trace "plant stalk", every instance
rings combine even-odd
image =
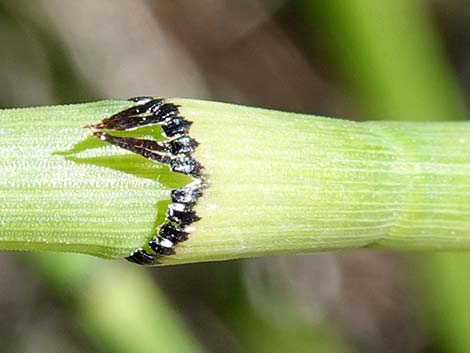
[[[199,144],[193,156],[204,168],[204,181],[208,186],[193,209],[201,219],[188,227],[189,239],[176,245],[174,255],[159,256],[160,263],[167,264],[221,260],[246,257],[368,247],[394,249],[439,250],[462,250],[470,248],[470,208],[466,205],[470,187],[470,125],[465,122],[356,122],[203,101],[173,98],[166,101],[179,105],[180,115],[192,122],[190,134]],[[126,101],[107,101],[88,104],[0,111],[2,126],[0,137],[0,193],[3,203],[0,213],[0,250],[41,250],[79,252],[109,258],[121,258],[146,245],[164,221],[172,190],[190,183],[191,177],[173,172],[166,166],[93,137],[83,126],[97,122],[132,105]],[[119,133],[133,137],[146,136],[161,141],[161,126],[146,127]]]

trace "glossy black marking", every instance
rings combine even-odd
[[[171,191],[171,197],[172,203],[168,206],[165,223],[161,225],[156,236],[147,243],[151,250],[150,252],[140,248],[136,249],[126,260],[142,265],[156,265],[161,263],[158,259],[175,253],[175,245],[188,239],[190,228],[185,227],[200,219],[192,208],[202,195],[207,185],[203,182],[203,166],[191,155],[200,144],[190,136],[189,132],[192,122],[180,116],[178,106],[160,99],[145,96],[132,98],[128,100],[137,104],[95,124],[88,125],[94,136],[113,145],[140,155],[148,159],[168,165],[172,171],[185,174],[196,179],[184,187]],[[144,126],[154,124],[161,125],[167,141],[159,141],[129,137],[115,136],[103,131],[96,131],[101,129],[110,130],[132,130]]]
[[[175,155],[184,154],[189,154],[195,151],[196,147],[200,144],[197,141],[192,138],[188,136],[182,136],[177,138],[166,143],[168,147],[169,152],[170,152]]]
[[[202,168],[201,164],[191,157],[179,157],[171,160],[170,165],[172,171],[181,173],[186,175],[190,175],[194,177],[201,177]]]
[[[158,151],[166,152],[165,147],[163,143],[151,140],[131,138],[132,137],[123,137],[111,135],[107,133],[103,132],[94,132],[93,135],[98,138],[102,140],[110,143],[118,147],[137,153],[141,150]]]
[[[199,183],[192,185],[193,183],[189,185],[179,189],[171,190],[171,198],[173,203],[182,203],[187,205],[191,205],[195,204],[199,197],[203,195],[202,189],[202,185]]]
[[[160,237],[164,238],[169,240],[175,244],[187,240],[188,238],[189,233],[186,231],[169,223],[165,223],[165,224],[161,226],[158,233]]]
[[[128,258],[127,256],[126,260],[141,265],[155,265],[160,264],[160,261],[153,255],[149,253],[141,248],[137,248]]]
[[[172,157],[160,154],[158,151],[165,151],[166,146],[162,146],[162,144],[158,142],[150,140],[138,139],[127,137],[123,137],[115,136],[102,132],[94,132],[93,134],[97,137],[104,141],[108,142],[116,146],[130,151],[143,156],[146,158],[162,163],[169,165],[172,161]]]
[[[188,134],[190,127],[192,123],[191,121],[188,121],[181,117],[175,117],[170,120],[164,125],[162,126],[165,136],[169,137],[173,137],[175,136]]]
[[[163,123],[166,118],[170,116],[170,107],[165,108],[165,111],[159,114],[161,108],[164,104],[162,99],[155,99],[143,104],[134,106],[120,112],[108,118],[102,120],[100,123],[91,125],[89,127],[96,129],[121,130],[127,130],[134,129],[141,126],[152,124],[158,124]],[[177,107],[171,104],[172,113],[175,117],[178,113]]]
[[[177,203],[173,203],[168,206],[167,215],[168,220],[178,224],[178,225],[183,226],[188,225],[201,219],[195,213],[191,208],[192,207],[182,204]]]
[[[171,170],[177,172],[193,176],[200,176],[202,167],[193,157],[174,157],[161,153],[172,153],[173,150],[179,151],[183,150],[188,151],[195,147],[197,143],[193,139],[189,138],[182,143],[178,140],[182,138],[167,142],[160,142],[149,140],[126,137],[115,136],[104,132],[94,132],[93,135],[98,138],[111,144],[143,156],[149,159],[165,164],[170,165]]]
[[[154,252],[158,255],[164,255],[162,256],[173,255],[175,252],[173,247],[175,245],[170,240],[156,237],[149,241],[149,245]]]
[[[176,155],[193,153],[198,144],[195,140],[188,136],[182,136],[170,141],[157,141],[151,140],[120,137],[116,137],[102,132],[94,132],[95,136],[123,148],[129,149],[131,145],[140,150],[146,150],[154,152],[161,152]]]
[[[159,109],[153,114],[157,117],[162,121],[170,120],[170,119],[175,117],[179,114],[178,107],[179,106],[170,103],[166,103],[159,107]]]

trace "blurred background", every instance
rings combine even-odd
[[[469,100],[470,80],[470,3],[466,0],[233,0],[101,0],[36,0],[0,0],[0,107],[11,107],[71,103],[108,98],[124,98],[141,95],[172,96],[208,99],[359,120],[371,119],[434,120],[466,119]],[[364,250],[145,269],[122,261],[104,261],[81,255],[0,253],[0,352],[234,352],[470,352],[470,254],[399,253]]]

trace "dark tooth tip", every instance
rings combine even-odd
[[[162,100],[154,100],[149,102],[144,105],[145,109],[145,113],[149,114],[153,114],[154,116],[158,116],[160,109],[165,106],[165,105]],[[150,121],[157,123],[163,120],[161,119],[152,120]]]
[[[148,243],[149,245],[156,254],[161,255],[173,255],[175,252],[173,248],[174,244],[174,243],[167,239],[163,239],[161,238],[155,237]]]
[[[174,136],[187,134],[192,123],[192,122],[188,121],[181,117],[175,117],[170,120],[164,125],[162,127],[164,132],[167,137],[174,137]]]
[[[157,116],[162,121],[175,117],[178,115],[178,108],[176,105],[169,103],[161,105],[154,113],[156,117]]]
[[[196,177],[201,176],[202,167],[194,158],[190,157],[183,157],[179,158],[176,158],[172,160],[170,164],[172,172],[173,171],[178,172],[186,175],[190,175]]]
[[[172,189],[171,194],[172,202],[177,203],[182,203],[187,205],[191,205],[195,204],[198,198],[202,196],[202,191],[199,184],[195,186],[187,186],[179,189],[173,190]]]
[[[155,265],[160,264],[160,262],[155,256],[140,248],[134,251],[130,256],[126,257],[126,260],[141,265]]]
[[[98,124],[95,126],[102,128],[113,130],[130,130],[146,125],[163,123],[159,119],[154,113],[159,111],[160,108],[163,104],[163,100],[159,99],[148,99],[151,97],[136,97],[135,103],[141,103],[131,107],[115,114],[108,118],[104,119]],[[141,101],[137,100],[141,98]]]
[[[177,204],[169,204],[167,212],[167,216],[169,220],[176,223],[181,226],[188,225],[201,219],[198,217],[194,211],[192,211],[191,207],[187,206],[183,204],[175,203]]]
[[[169,223],[167,223],[160,227],[160,228],[158,233],[160,237],[167,239],[176,244],[177,243],[187,240],[188,236],[188,232]]]
[[[174,155],[185,154],[189,154],[193,152],[199,144],[192,138],[188,136],[182,136],[178,138],[169,142],[171,154],[172,152]]]

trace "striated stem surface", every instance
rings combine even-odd
[[[158,103],[158,112],[152,111],[152,122],[138,108],[131,120],[121,112],[143,102],[109,101],[77,105],[0,111],[0,199],[0,250],[42,250],[80,252],[110,258],[125,258],[139,249],[164,264],[219,260],[275,254],[369,247],[401,249],[470,249],[470,207],[466,204],[470,191],[470,124],[463,122],[428,123],[422,122],[356,122],[203,101],[174,98]],[[163,103],[176,107],[178,115],[167,109]]]
[[[436,123],[422,122],[356,122],[206,102],[175,99],[176,104],[182,104],[181,113],[194,121],[191,133],[201,144],[195,154],[207,171],[209,187],[196,209],[201,218],[189,240],[179,246],[176,256],[164,260],[168,263],[225,259],[273,254],[318,251],[364,247],[376,247],[414,249],[470,249],[470,207],[466,204],[470,193],[470,124],[463,122]]]
[[[40,108],[0,110],[0,199],[2,203],[0,209],[0,248],[4,250],[39,250],[81,252],[108,258],[124,258],[153,235],[155,226],[163,219],[170,190],[182,184],[181,177],[169,172],[167,168],[108,144],[93,137],[85,125],[104,118],[133,104],[126,101],[105,101],[94,103]]]

